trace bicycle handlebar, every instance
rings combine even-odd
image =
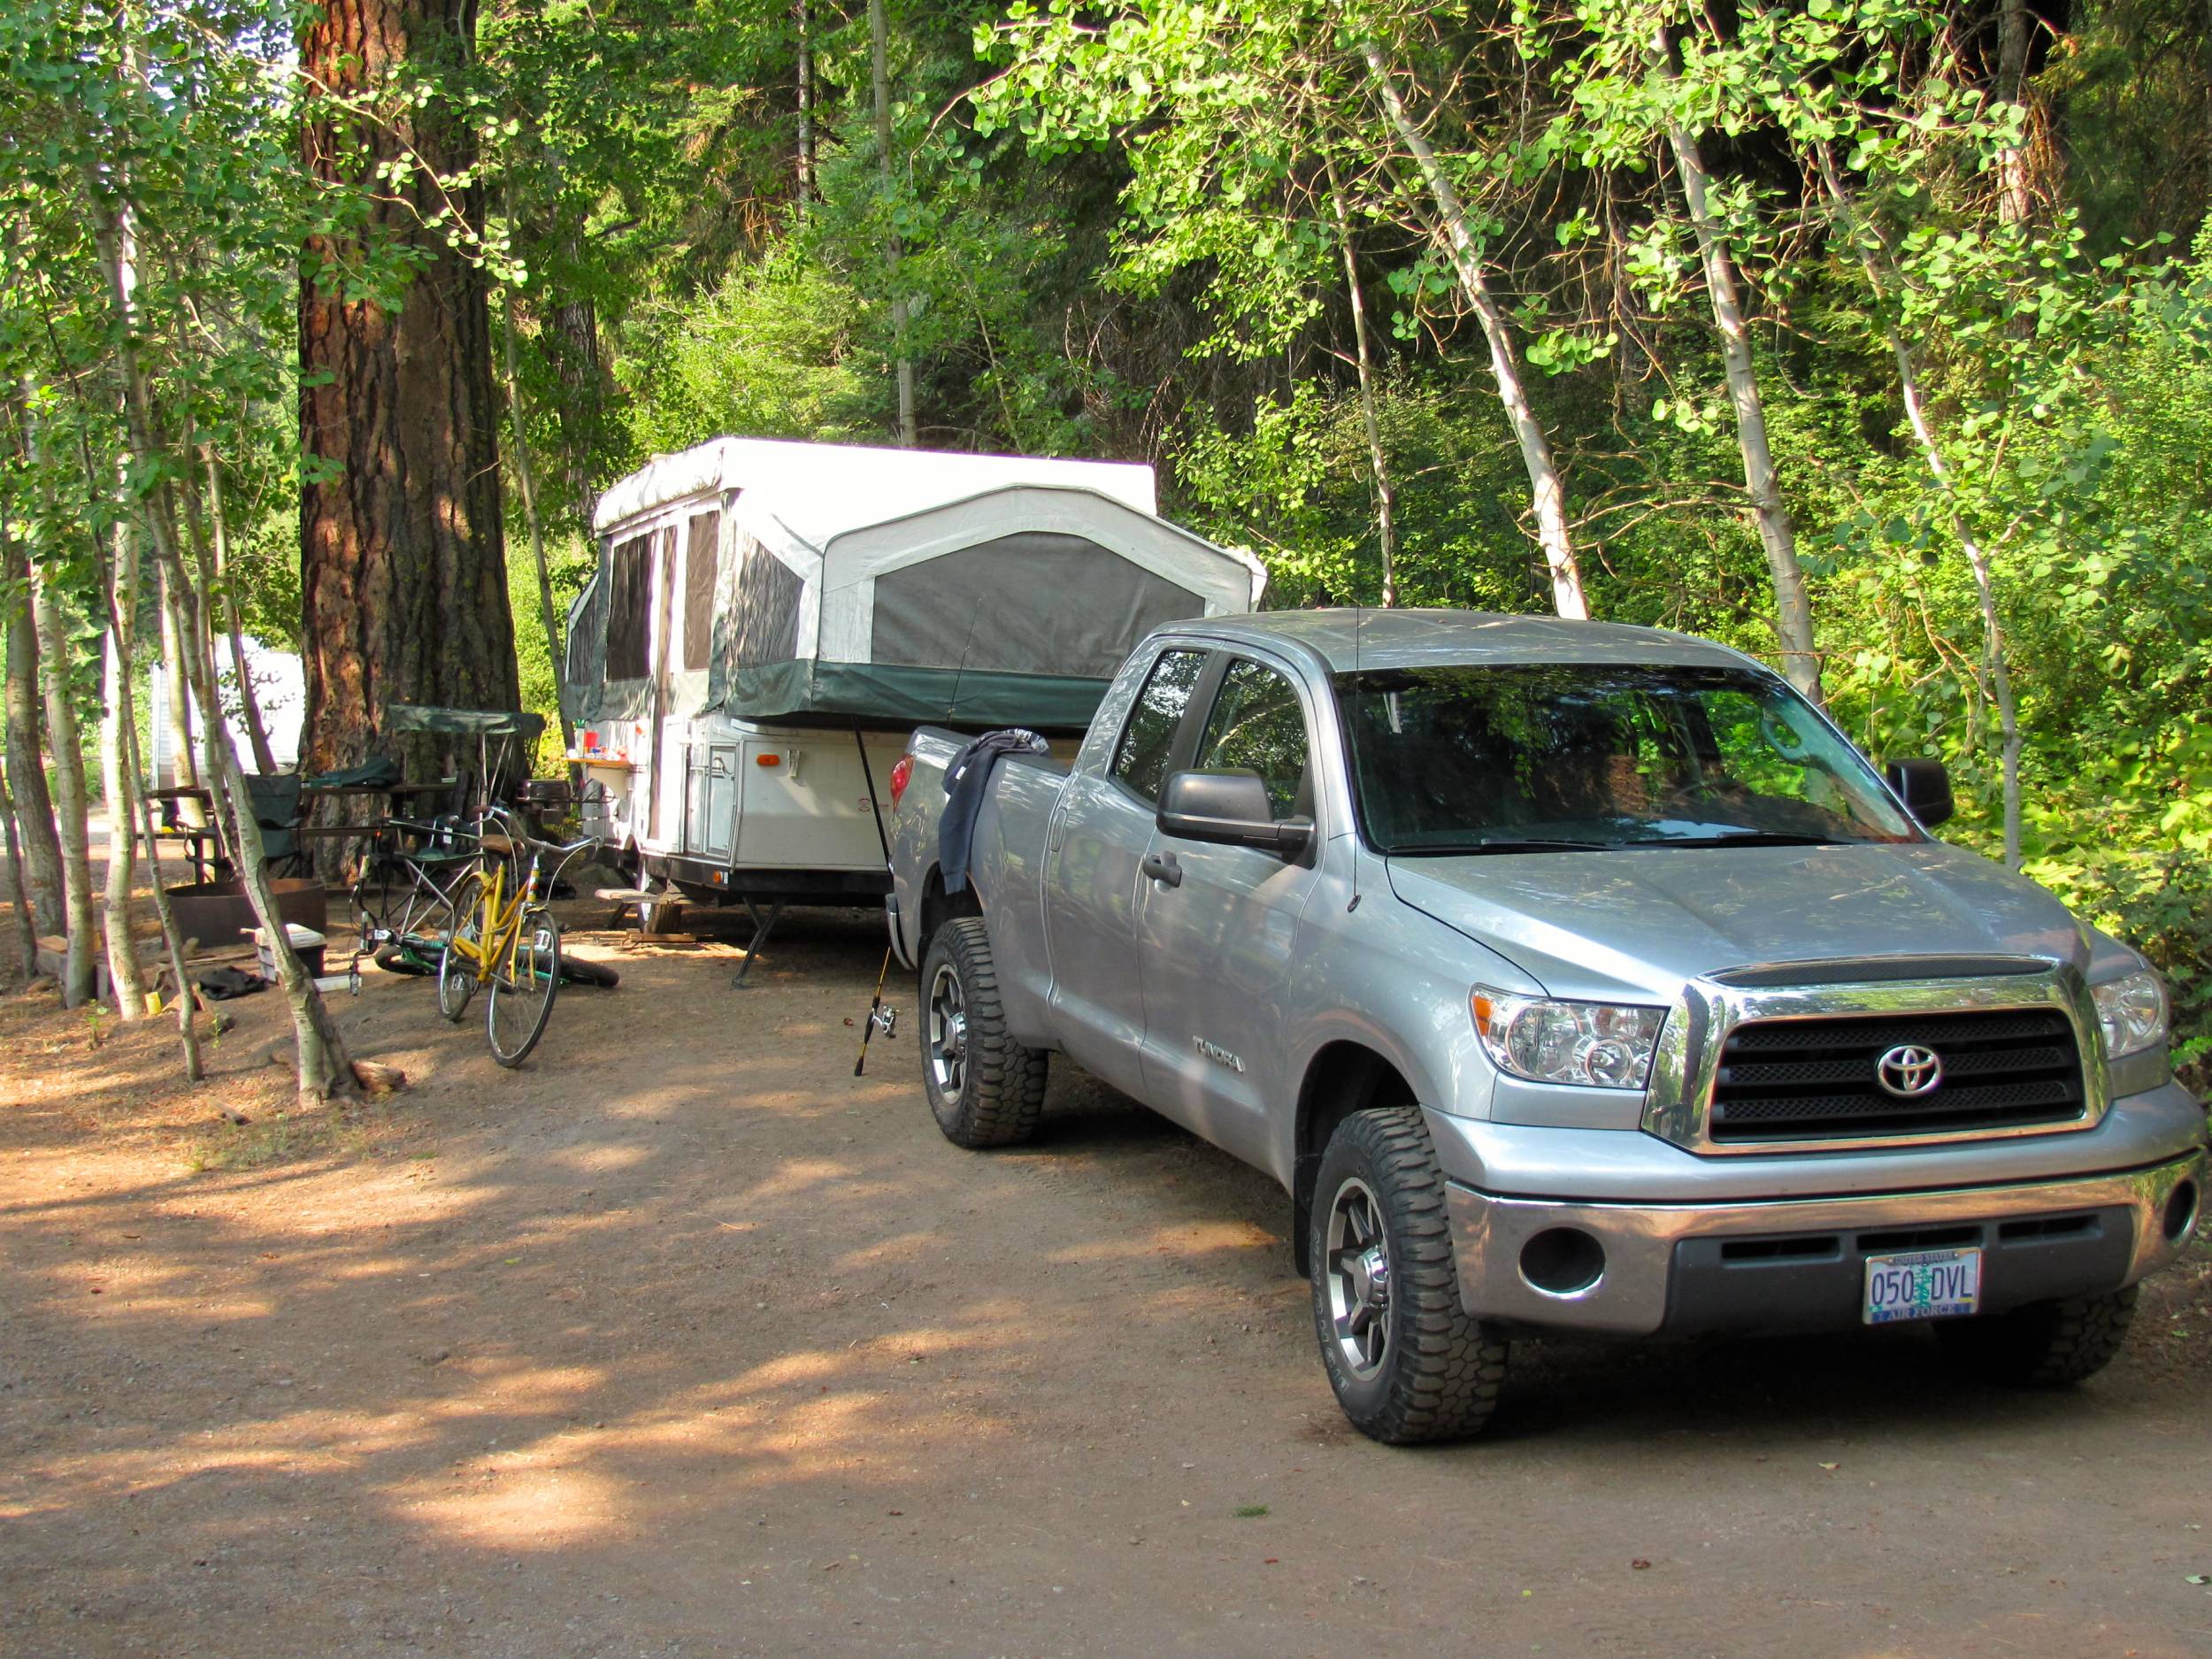
[[[507,826],[511,839],[522,847],[526,847],[535,856],[551,855],[563,862],[587,848],[595,844],[596,837],[586,836],[569,843],[552,843],[531,835],[520,816],[504,806],[491,803],[485,808],[482,818],[495,818]]]

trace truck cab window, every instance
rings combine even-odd
[[[1289,680],[1279,671],[1246,658],[1233,662],[1224,676],[1194,763],[1202,770],[1247,770],[1256,772],[1264,782],[1275,816],[1280,819],[1310,809],[1303,799],[1308,761],[1307,733],[1300,701]]]
[[[1164,653],[1156,663],[1131,710],[1116,751],[1110,775],[1146,801],[1156,803],[1164,780],[1171,748],[1206,659],[1203,651],[1176,650]]]

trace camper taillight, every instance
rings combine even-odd
[[[895,810],[910,780],[913,771],[913,758],[910,754],[902,757],[894,764],[889,774],[889,788],[892,806]]]

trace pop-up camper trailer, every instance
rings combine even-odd
[[[1148,466],[723,438],[653,462],[606,491],[596,511],[600,565],[570,611],[565,680],[586,776],[586,827],[639,871],[703,896],[866,902],[888,887],[877,813],[888,814],[887,776],[914,726],[927,722],[977,730],[1018,724],[1050,733],[1080,732],[1125,654],[1148,630],[1171,619],[1247,612],[1258,604],[1265,573],[1249,554],[1217,547],[1158,518]]]

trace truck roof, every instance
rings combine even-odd
[[[1336,608],[1278,611],[1190,620],[1161,632],[1197,634],[1263,645],[1301,644],[1319,657],[1332,673],[1361,669],[1486,663],[1655,664],[1741,667],[1763,665],[1731,648],[1674,631],[1612,623],[1444,609],[1365,609]]]

